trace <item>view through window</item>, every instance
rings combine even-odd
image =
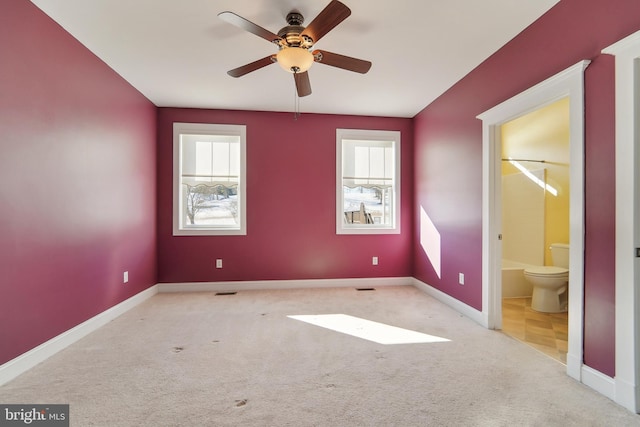
[[[177,216],[174,220],[174,234],[245,234],[244,219],[244,200],[245,196],[244,185],[245,131],[243,126],[192,124],[175,124],[174,133],[175,155],[175,191]]]
[[[337,190],[338,196],[337,233],[344,234],[399,232],[399,160],[400,132],[379,131],[339,130],[337,134],[337,156],[338,160],[337,171]]]

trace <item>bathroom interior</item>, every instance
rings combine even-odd
[[[569,98],[563,98],[539,109],[501,125],[502,157],[502,320],[503,332],[566,364],[568,337],[568,317],[569,197]]]

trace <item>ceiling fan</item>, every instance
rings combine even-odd
[[[332,0],[307,27],[302,26],[305,18],[297,11],[292,11],[285,17],[288,25],[279,30],[277,35],[232,12],[226,11],[218,15],[221,19],[277,45],[279,50],[277,54],[270,55],[261,59],[231,70],[227,74],[237,78],[276,62],[285,70],[293,74],[298,96],[303,97],[311,94],[311,89],[308,70],[314,62],[364,74],[368,72],[371,66],[371,62],[321,50],[310,51],[314,44],[351,14],[351,10],[340,1]]]

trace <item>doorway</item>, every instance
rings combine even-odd
[[[564,98],[568,98],[570,105],[569,119],[570,123],[570,200],[569,239],[570,251],[569,306],[567,368],[567,374],[581,382],[582,364],[583,298],[584,290],[583,269],[584,226],[584,72],[590,61],[582,61],[577,64],[518,95],[479,115],[483,123],[483,297],[483,320],[488,328],[502,329],[502,235],[501,174],[502,145],[500,129],[503,124]]]
[[[553,266],[568,268],[566,246],[569,242],[570,190],[570,139],[569,124],[570,100],[566,97],[505,123],[500,127],[502,186],[501,198],[502,216],[502,332],[565,364],[568,347],[567,283],[558,282],[553,294],[543,308],[532,303],[533,286],[524,274],[525,269]]]

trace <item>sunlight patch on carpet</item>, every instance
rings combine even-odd
[[[448,339],[422,333],[364,319],[344,314],[325,314],[323,315],[289,315],[287,317],[346,334],[385,345],[396,344],[430,343],[441,342],[448,342]]]

